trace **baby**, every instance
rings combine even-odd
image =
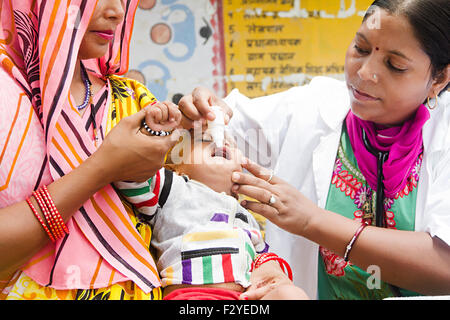
[[[118,182],[114,184],[122,194],[140,213],[140,218],[151,225],[153,233],[151,243],[156,252],[157,264],[164,290],[165,299],[237,299],[242,292],[251,285],[251,267],[256,255],[268,251],[268,246],[264,241],[258,224],[251,213],[242,207],[231,190],[232,185],[231,174],[235,171],[241,171],[242,154],[227,138],[222,148],[216,148],[208,131],[196,133],[192,130],[183,132],[181,141],[169,152],[165,167],[159,170],[155,176],[143,183],[129,182]],[[179,125],[181,115],[169,104],[159,103],[154,109],[147,113],[145,128],[153,135],[161,135],[160,139],[170,138],[167,133]],[[273,291],[268,299],[287,298]]]

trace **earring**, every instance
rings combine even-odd
[[[438,97],[436,94],[435,101],[435,102],[433,106],[431,106],[430,101],[430,97],[427,98],[427,105],[430,110],[434,110],[438,105]]]

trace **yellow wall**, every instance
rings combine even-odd
[[[282,91],[290,87],[307,83],[313,75],[327,75],[342,79],[345,53],[362,20],[364,13],[373,1],[367,0],[223,0],[224,43],[227,86],[228,92],[235,88],[251,97]]]
[[[373,0],[145,0],[141,0],[136,15],[134,32],[131,44],[130,71],[128,75],[144,83],[159,100],[171,100],[177,103],[180,97],[191,92],[194,87],[206,86],[222,97],[236,87],[249,96],[258,96],[284,90],[290,87],[306,83],[315,75],[327,75],[342,79],[345,52],[361,22],[363,15]],[[265,47],[255,47],[259,40],[266,40]]]

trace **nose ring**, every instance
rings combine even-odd
[[[373,77],[373,79],[376,80],[378,79],[378,77],[374,72]]]

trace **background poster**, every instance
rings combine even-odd
[[[373,0],[141,0],[136,15],[131,45],[130,70],[127,75],[143,82],[159,100],[171,100],[176,103],[182,95],[189,93],[196,86],[204,86],[213,90],[220,96],[224,96],[234,88],[251,97],[260,96],[285,90],[293,86],[307,84],[313,76],[322,75],[343,79],[343,71],[345,52],[361,22],[364,14]]]
[[[134,78],[144,83],[159,100],[171,100],[177,102],[181,96],[190,92],[195,87],[200,85],[208,87],[222,96],[226,93],[226,81],[224,68],[222,28],[223,24],[219,22],[221,2],[216,0],[141,0],[136,15],[131,43],[129,72],[127,76]]]

